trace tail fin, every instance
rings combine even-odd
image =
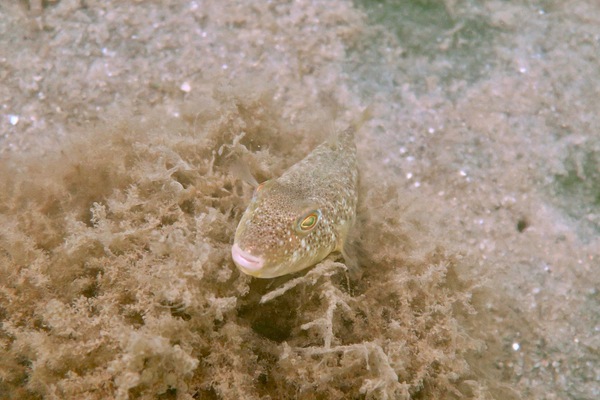
[[[346,146],[350,144],[354,145],[354,140],[355,134],[364,124],[366,122],[371,119],[372,115],[372,104],[363,110],[359,116],[351,122],[349,126],[344,130],[339,132],[339,133],[336,137],[336,141],[340,143],[344,146]]]
[[[371,103],[362,111],[359,117],[354,120],[351,124],[355,131],[357,131],[368,121],[373,117],[373,103]]]

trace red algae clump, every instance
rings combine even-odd
[[[1,392],[13,398],[59,398],[120,399],[175,395],[179,398],[361,398],[462,397],[478,393],[484,399],[485,383],[475,380],[466,360],[467,354],[480,350],[482,343],[469,337],[460,326],[455,313],[472,313],[470,284],[457,278],[463,262],[434,245],[420,255],[410,254],[416,239],[425,235],[412,225],[383,217],[389,211],[406,205],[390,192],[361,187],[366,196],[360,216],[363,277],[350,281],[345,265],[329,258],[306,272],[272,281],[255,280],[237,271],[229,255],[235,229],[253,190],[230,174],[230,157],[246,157],[256,174],[280,173],[265,166],[286,164],[298,149],[310,149],[303,133],[308,127],[287,122],[269,92],[250,87],[223,87],[185,107],[181,118],[142,121],[134,117],[93,130],[41,157],[9,156],[1,164],[0,213],[3,229],[0,235]]]

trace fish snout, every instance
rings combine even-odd
[[[252,255],[248,252],[241,249],[238,244],[234,244],[231,251],[233,260],[236,265],[245,272],[249,270],[250,273],[258,271],[264,266],[264,259],[260,257]]]

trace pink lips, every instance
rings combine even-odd
[[[261,257],[254,256],[247,252],[243,250],[235,243],[232,247],[232,257],[235,263],[241,268],[252,271],[257,271],[261,269],[264,265],[264,261]]]

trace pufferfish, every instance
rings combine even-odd
[[[360,124],[352,125],[318,146],[303,159],[292,166],[279,177],[263,182],[256,188],[252,199],[241,219],[237,228],[232,249],[232,257],[235,264],[243,273],[260,278],[272,278],[296,272],[314,265],[333,252],[341,252],[348,263],[346,239],[355,219],[357,200],[357,186],[358,174],[354,136]]]

